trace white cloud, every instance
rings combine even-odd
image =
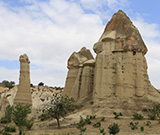
[[[129,0],[79,0],[78,2],[75,0],[54,0],[37,2],[37,0],[20,0],[31,4],[20,7],[10,7],[6,6],[3,2],[0,2],[0,59],[13,60],[18,60],[21,54],[27,53],[32,64],[36,65],[36,69],[31,64],[31,80],[33,84],[37,84],[41,81],[48,85],[59,85],[63,86],[65,82],[67,71],[67,61],[72,52],[79,51],[81,47],[85,46],[90,49],[93,53],[92,49],[93,45],[99,38],[103,31],[104,27],[102,21],[107,19],[111,17],[111,13],[116,11],[121,8],[129,6]],[[149,50],[147,55],[147,59],[149,67],[149,74],[151,81],[153,85],[160,88],[159,79],[160,74],[158,67],[160,67],[159,58],[160,60],[159,52],[160,48],[159,46],[160,42],[159,35],[160,31],[157,24],[149,24],[144,21],[140,16],[134,22],[140,31],[145,42]],[[17,81],[15,82],[18,83],[19,74],[19,70],[12,70],[0,67],[0,80],[4,80],[4,79]],[[90,9],[93,12],[89,12]]]
[[[75,3],[71,3],[64,0],[55,0],[48,2],[37,2],[30,6],[25,6],[22,8],[13,8],[11,10],[2,4],[4,3],[0,3],[0,41],[0,58],[8,60],[17,60],[21,54],[27,53],[31,62],[32,63],[38,66],[38,70],[31,69],[31,79],[33,83],[37,84],[40,80],[44,82],[49,85],[59,85],[63,86],[66,78],[67,68],[67,61],[72,52],[79,51],[81,47],[85,46],[92,50],[93,45],[98,39],[103,29],[102,21],[98,15],[94,14],[88,14],[84,13],[80,6]],[[0,76],[0,80],[3,80],[3,76]],[[0,71],[0,73],[4,71]],[[38,76],[43,75],[40,77]]]
[[[146,55],[148,66],[148,71],[150,80],[154,87],[155,86],[156,88],[160,88],[160,84],[159,82],[160,78],[160,74],[159,70],[160,66],[160,57],[159,53],[160,49],[160,36],[159,38],[160,32],[159,25],[154,23],[150,24],[145,21],[141,16],[138,16],[134,23],[140,32],[146,45],[148,49],[148,51]]]

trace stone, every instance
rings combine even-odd
[[[93,92],[93,82],[94,68],[95,60],[94,60],[92,55],[90,51],[84,47],[78,52],[74,52],[70,57],[68,60],[68,66],[67,66],[69,70],[67,76],[66,83],[64,89],[63,95],[68,95],[74,98],[77,102],[81,102],[90,96]]]
[[[20,74],[19,83],[18,90],[15,97],[14,102],[14,104],[27,104],[32,105],[32,100],[31,96],[30,83],[30,62],[27,55],[25,54],[23,55],[21,55],[19,59],[20,63]]]
[[[108,23],[102,35],[99,40],[94,46],[93,48],[94,50],[97,54],[103,51],[103,50],[112,51],[130,51],[141,52],[146,55],[147,49],[144,43],[138,30],[133,24],[127,15],[121,10],[118,11],[118,12],[114,14],[112,18]]]
[[[146,106],[142,101],[152,101],[149,103],[160,103],[160,95],[158,91],[151,84],[147,72],[147,63],[145,57],[146,52],[147,54],[147,48],[137,28],[133,24],[127,15],[121,10],[113,15],[111,20],[108,23],[102,35],[96,44],[95,42],[93,49],[97,55],[95,61],[92,57],[91,54],[87,52],[85,48],[81,49],[81,51],[77,53],[74,52],[71,56],[68,61],[68,67],[69,69],[63,94],[67,94],[69,96],[74,98],[79,103],[84,103],[84,104],[88,101],[92,101],[99,104],[102,101],[113,107],[113,99],[115,102],[119,101],[124,107],[123,101],[130,99],[132,100],[132,106],[136,108],[137,104]],[[139,100],[139,102],[135,101]]]
[[[152,91],[154,95],[158,94],[152,86],[149,79],[147,72],[147,65],[146,60],[144,56],[147,52],[147,48],[144,43],[139,32],[125,13],[121,10],[114,14],[111,20],[107,25],[103,33],[98,42],[94,44],[93,50],[97,53],[95,65],[95,69],[94,90],[94,100],[106,99],[110,97],[130,98],[135,96],[142,97]]]

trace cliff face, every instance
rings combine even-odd
[[[89,50],[84,47],[77,53],[75,51],[70,57],[68,60],[68,69],[69,69],[66,81],[65,89],[63,93],[63,95],[68,95],[72,97],[78,102],[80,102],[87,99],[92,96],[93,90],[93,84],[94,66],[95,62],[92,55]]]
[[[85,66],[85,61],[89,60],[89,58],[85,56],[85,60],[81,55],[78,56],[81,58],[77,63],[78,58],[73,58],[76,59],[75,64],[72,64],[74,68],[69,68],[68,74],[64,91],[64,93],[75,98],[78,103],[81,103],[88,100],[92,100],[96,102],[102,100],[104,101],[110,98],[124,99],[136,97],[134,98],[144,98],[157,99],[158,103],[160,95],[151,84],[147,72],[147,65],[146,60],[144,55],[147,53],[147,48],[137,28],[133,24],[127,15],[121,10],[120,10],[114,14],[112,18],[108,23],[102,35],[97,43],[95,43],[93,49],[97,55],[95,61],[89,66]],[[71,63],[70,61],[75,54],[73,53],[67,63]],[[85,101],[83,97],[87,97]],[[72,67],[69,64],[68,67]],[[78,54],[80,55],[81,50]]]

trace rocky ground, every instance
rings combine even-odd
[[[78,123],[81,115],[84,119],[88,115],[92,115],[92,116],[96,115],[95,119],[91,120],[92,123],[85,126],[87,129],[84,135],[100,135],[99,128],[95,128],[94,129],[93,124],[97,122],[101,122],[101,130],[103,127],[107,135],[108,135],[108,127],[110,124],[117,123],[119,126],[120,130],[119,135],[148,135],[146,134],[155,135],[160,135],[160,127],[159,129],[160,124],[159,124],[158,120],[149,120],[148,115],[147,109],[151,107],[152,107],[153,103],[149,101],[153,100],[154,99],[147,100],[150,98],[148,97],[141,99],[140,98],[136,99],[132,98],[128,99],[121,99],[115,100],[115,98],[108,98],[108,100],[104,101],[100,101],[97,103],[81,106],[81,108],[70,114],[64,119],[60,119],[61,129],[57,129],[57,124],[55,120],[40,121],[35,115],[36,113],[34,108],[33,115],[35,118],[34,124],[31,130],[26,130],[26,135],[79,135],[79,131],[76,127],[76,123]],[[35,108],[39,108],[46,105],[47,104],[49,104],[51,97],[54,93],[61,93],[62,90],[57,90],[54,88],[46,86],[42,87],[34,86],[36,87],[31,87],[33,106]],[[12,105],[15,94],[17,90],[17,86],[16,86],[10,90],[7,88],[0,89],[1,99],[1,104],[3,100],[5,97],[7,102]],[[143,115],[145,117],[141,120],[134,120],[133,118],[133,114],[135,113],[137,112]],[[130,122],[139,122],[138,126],[137,124],[138,129],[134,130],[132,130],[130,126],[129,127]],[[117,112],[118,113],[120,112],[124,115],[119,117],[119,119],[115,119],[113,113],[113,112]],[[100,121],[102,117],[106,117],[104,121]],[[143,132],[139,129],[144,126],[144,130]],[[152,123],[149,125],[147,125],[147,121],[149,121]],[[2,124],[1,123],[0,127],[4,127],[6,125]],[[13,133],[13,135],[18,135],[18,131],[17,133]],[[12,123],[8,125],[15,125]]]

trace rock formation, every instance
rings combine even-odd
[[[108,23],[102,35],[97,43],[95,43],[93,49],[97,55],[94,63],[92,58],[92,65],[85,55],[85,60],[81,55],[81,51],[78,53],[73,53],[68,61],[69,70],[64,91],[64,93],[75,98],[78,102],[82,102],[85,100],[80,96],[84,97],[88,97],[88,100],[92,100],[95,102],[103,100],[106,100],[111,97],[124,99],[136,97],[143,97],[147,98],[152,97],[160,97],[159,93],[156,90],[151,84],[147,72],[147,65],[146,60],[144,56],[147,52],[147,48],[144,43],[139,32],[125,13],[121,10],[114,14],[112,18]],[[84,65],[87,61],[90,66]]]
[[[29,67],[30,62],[27,55],[25,54],[23,55],[21,55],[19,60],[20,62],[20,73],[19,84],[17,93],[14,100],[14,104],[18,104],[20,103],[24,104],[28,104],[32,105],[31,95],[30,86],[30,65]]]
[[[78,102],[79,102],[86,99],[87,98],[91,97],[93,92],[93,84],[94,66],[95,62],[92,55],[89,50],[87,50],[84,46],[78,53],[74,52],[70,57],[68,61],[68,66],[67,66],[69,70],[68,73],[66,81],[65,89],[63,93],[63,95],[67,95],[66,94],[72,97]]]

